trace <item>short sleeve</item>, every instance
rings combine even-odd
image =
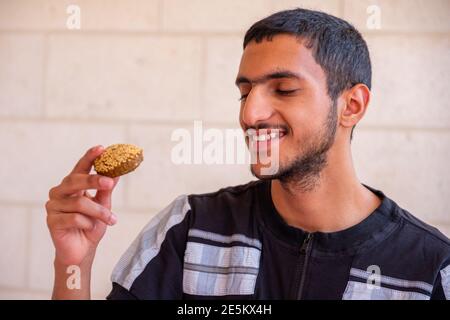
[[[120,259],[113,271],[111,278],[114,286],[107,299],[182,299],[183,295],[182,285],[183,279],[183,263],[189,227],[191,208],[187,196],[180,196],[158,214],[147,224]]]

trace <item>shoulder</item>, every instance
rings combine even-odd
[[[256,228],[256,215],[258,202],[258,198],[263,189],[263,181],[252,181],[246,184],[227,187],[211,193],[189,195],[189,201],[191,209],[191,228],[203,230],[225,235],[238,234],[244,234],[250,236],[256,236],[254,232]]]
[[[384,214],[390,218],[398,227],[390,239],[392,245],[403,251],[407,250],[418,253],[424,258],[424,255],[434,254],[450,257],[450,239],[441,232],[435,227],[423,221],[407,210],[399,205],[393,200],[381,191],[365,185],[370,190],[380,197],[383,201]]]
[[[262,193],[263,181],[253,181],[241,185],[225,187],[214,192],[202,194],[192,194],[188,196],[190,205],[197,218],[204,218],[204,215],[211,216],[228,216],[236,214],[242,216],[251,213],[258,196]]]
[[[427,238],[429,243],[437,247],[441,247],[444,249],[450,250],[450,239],[435,227],[423,221],[408,211],[400,207],[397,208],[398,213],[403,220],[405,225],[409,232],[418,236],[421,237]]]
[[[189,195],[191,203],[207,203],[225,201],[232,201],[236,199],[240,199],[251,196],[253,192],[259,188],[264,181],[259,180],[257,181],[251,181],[245,184],[244,184],[222,188],[216,191],[207,193],[199,194],[193,194]]]
[[[421,220],[407,210],[402,208],[395,203],[397,213],[402,223],[401,233],[403,241],[411,245],[411,249],[415,249],[418,252],[422,252],[423,258],[427,257],[436,263],[441,264],[450,259],[450,239],[435,227]]]

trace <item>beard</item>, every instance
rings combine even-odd
[[[285,190],[294,190],[302,192],[312,191],[317,185],[320,179],[320,172],[327,166],[327,154],[334,142],[337,129],[337,101],[333,101],[330,106],[330,110],[324,123],[318,134],[307,142],[305,146],[304,151],[296,155],[294,159],[283,165],[281,162],[277,172],[271,175],[262,175],[256,172],[251,165],[251,171],[254,176],[261,180],[269,180],[278,179]]]

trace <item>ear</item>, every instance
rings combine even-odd
[[[349,89],[344,93],[343,98],[345,102],[342,109],[341,114],[340,123],[342,126],[350,128],[357,124],[363,117],[365,113],[369,103],[370,99],[370,90],[366,85],[362,84],[357,84]]]

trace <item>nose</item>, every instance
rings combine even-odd
[[[262,90],[258,90],[254,87],[249,93],[243,103],[241,107],[240,114],[241,124],[245,127],[255,127],[258,123],[263,122],[271,118],[275,110],[270,106],[270,101],[263,94]]]

